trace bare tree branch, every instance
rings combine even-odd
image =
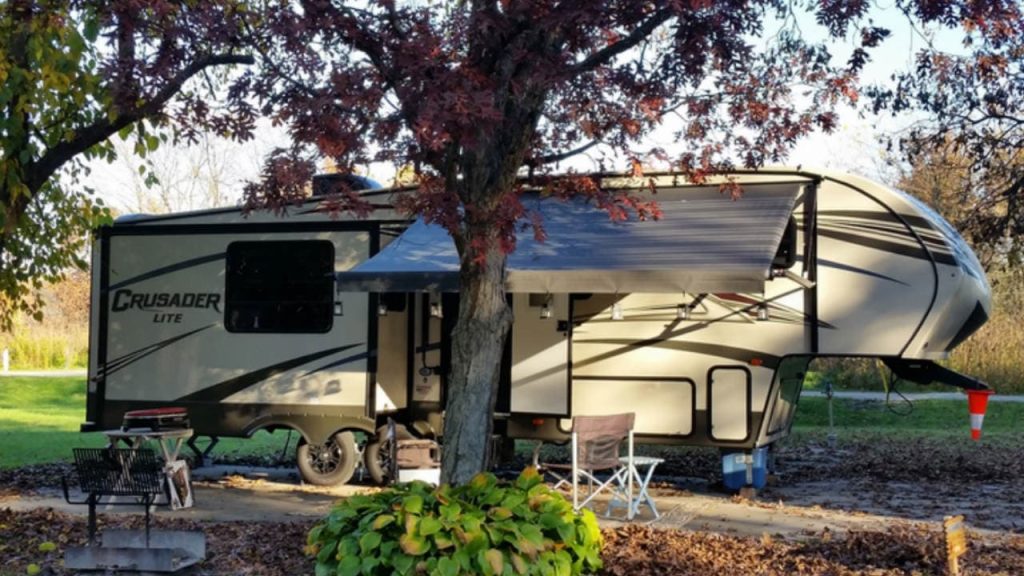
[[[573,75],[590,71],[608,62],[616,56],[636,46],[645,39],[659,26],[673,17],[673,13],[669,8],[664,8],[654,13],[649,19],[637,27],[625,38],[594,53],[568,69],[569,74]]]
[[[215,54],[198,58],[175,75],[152,97],[140,105],[128,110],[120,110],[114,119],[104,118],[77,132],[73,138],[61,142],[48,150],[41,157],[29,176],[27,184],[31,190],[35,191],[65,163],[76,155],[81,153],[135,122],[154,115],[179,91],[184,83],[207,68],[214,66],[238,64],[253,64],[254,58],[250,55],[224,54]]]
[[[547,155],[537,158],[528,159],[525,163],[528,167],[534,167],[558,162],[587,151],[603,141],[595,139],[585,144],[569,150],[557,153]]]

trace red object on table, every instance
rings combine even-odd
[[[179,407],[163,407],[157,408],[127,411],[123,416],[122,429],[127,430],[137,428],[146,428],[156,431],[170,429],[181,429],[190,428],[190,420],[186,409]]]

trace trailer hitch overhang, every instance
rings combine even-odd
[[[966,390],[991,390],[985,382],[949,369],[929,360],[917,360],[887,357],[881,359],[887,365],[898,378],[920,384],[930,384],[934,382],[938,382]]]

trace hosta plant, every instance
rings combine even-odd
[[[462,574],[507,575],[572,575],[592,573],[601,568],[601,537],[594,513],[588,510],[576,513],[564,496],[545,485],[535,469],[528,468],[514,482],[501,482],[490,474],[480,474],[464,485],[434,487],[421,482],[405,483],[374,494],[352,496],[336,505],[326,518],[309,532],[307,551],[316,561],[316,576],[349,575],[420,574],[446,576]]]

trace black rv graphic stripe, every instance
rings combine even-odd
[[[176,400],[182,402],[217,402],[266,379],[278,374],[330,355],[354,348],[364,343],[359,343],[327,349],[291,359],[268,366],[219,383],[179,398]]]
[[[111,291],[142,281],[158,277],[167,274],[208,263],[220,260],[224,260],[226,253],[220,252],[183,261],[156,269],[130,278],[109,286]]]
[[[877,224],[897,226],[905,231],[905,223],[913,228],[912,233],[921,238],[932,250],[948,251],[948,246],[946,238],[933,224],[928,218],[916,215],[901,214],[897,215],[902,221],[890,214],[872,211],[844,210],[820,211],[821,219],[833,222],[837,224],[844,222],[848,225],[858,225],[864,228],[878,229]],[[870,221],[876,223],[876,226],[848,221],[849,219]]]
[[[873,231],[883,235],[916,243],[916,239],[911,235],[906,227],[899,223],[893,223],[889,225],[857,221],[841,220],[829,220],[821,220],[819,227],[841,230],[854,231]],[[943,237],[937,233],[918,229],[916,234],[932,248],[943,250],[947,249]]]
[[[212,324],[169,338],[134,351],[109,361],[98,370],[101,377],[107,376],[127,366],[172,344],[197,333],[209,329],[217,324]]]
[[[895,278],[868,270],[829,260],[819,258],[817,263],[821,266],[852,272],[877,278],[900,284],[905,286],[909,286],[909,284]]]
[[[823,210],[819,212],[819,217],[842,217],[890,223],[900,223],[891,214],[884,212],[861,210]],[[929,220],[923,217],[917,215],[903,214],[899,214],[900,217],[912,226],[926,229],[927,230],[934,230]]]
[[[819,228],[819,235],[891,253],[923,260],[930,260],[929,253],[919,246],[904,245],[868,236]],[[950,265],[958,265],[951,254],[946,253],[932,252],[935,262]]]
[[[624,349],[649,347],[696,353],[700,354],[728,359],[746,364],[755,359],[759,359],[764,367],[773,369],[777,367],[781,359],[779,356],[759,351],[715,344],[674,340],[652,339],[641,341],[635,341],[627,339],[588,339],[574,343],[616,345]],[[573,369],[581,368],[606,359],[610,352],[587,359],[573,362]]]

